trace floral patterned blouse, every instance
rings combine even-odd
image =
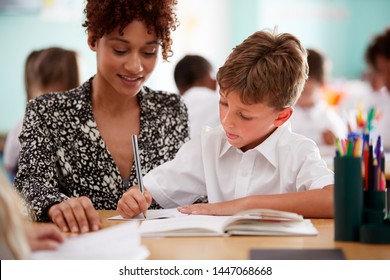
[[[52,93],[43,95],[28,103],[22,131],[20,138],[22,145],[19,161],[19,170],[15,178],[14,185],[26,202],[28,211],[34,221],[50,221],[47,212],[52,205],[63,201],[70,197],[88,196],[96,209],[116,209],[119,200],[128,187],[137,184],[135,168],[133,164],[128,183],[124,182],[99,132],[93,115],[91,99],[91,79],[78,88],[62,93]],[[145,86],[138,94],[141,109],[139,144],[140,157],[143,174],[174,157],[179,148],[189,139],[187,109],[179,95],[160,91],[153,91]],[[159,208],[158,204],[153,208]]]

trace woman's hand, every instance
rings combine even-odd
[[[49,210],[48,214],[52,221],[61,229],[65,232],[80,233],[84,233],[92,231],[98,231],[102,226],[101,221],[97,211],[94,208],[90,199],[84,196],[82,197],[73,197],[66,200],[58,204],[53,205]]]
[[[145,190],[143,194],[139,190],[139,186],[134,186],[124,193],[122,197],[119,201],[117,206],[117,210],[120,215],[125,218],[131,218],[141,213],[145,213],[152,201],[152,197],[151,193]]]

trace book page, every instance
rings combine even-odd
[[[251,235],[276,236],[299,235],[317,235],[318,233],[317,229],[313,225],[310,220],[306,219],[301,221],[283,221],[279,222],[275,221],[267,221],[245,220],[238,220],[226,226],[226,231],[231,235]]]
[[[173,209],[155,209],[147,210],[146,215],[146,220],[161,219],[171,218],[183,216],[187,216],[187,214],[183,214],[179,212],[176,208],[171,208]],[[142,214],[140,214],[132,218],[124,218],[120,215],[114,216],[107,219],[111,220],[145,220],[145,219]]]
[[[146,220],[141,223],[140,228],[141,235],[144,237],[171,236],[219,236],[224,235],[224,227],[226,222],[232,216],[218,216],[196,215],[185,215],[183,216],[169,219],[159,220]]]
[[[256,217],[260,220],[271,221],[301,221],[303,220],[303,216],[296,213],[284,211],[269,209],[249,209],[251,210],[246,210],[238,212],[235,216],[251,216]]]
[[[36,251],[32,253],[31,258],[37,260],[97,260],[101,259],[108,260],[124,259],[128,260],[135,259],[144,259],[149,256],[149,252],[145,246],[141,245],[140,233],[136,222],[128,222],[95,232],[87,233],[74,236],[69,236],[57,250],[46,250]]]

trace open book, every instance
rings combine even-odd
[[[155,209],[147,210],[147,211],[144,218],[143,214],[140,214],[132,218],[125,218],[120,215],[113,216],[107,219],[112,220],[145,220],[146,216],[146,220],[161,219],[174,218],[182,216],[186,216],[188,215],[180,213],[176,208],[172,208],[170,209]]]
[[[140,225],[141,236],[146,237],[173,236],[212,236],[235,235],[269,235],[273,236],[278,235],[318,235],[317,231],[310,221],[295,213],[265,209],[253,209],[255,210],[244,211],[232,216],[187,215],[182,215],[171,218],[165,219],[144,220]]]

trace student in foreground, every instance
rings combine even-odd
[[[33,223],[29,221],[23,216],[21,206],[22,202],[15,192],[10,183],[1,170],[0,171],[0,260],[21,259],[26,259],[30,258],[31,252],[38,250],[56,250],[66,238],[59,228],[52,224],[44,223]]]
[[[220,86],[220,119],[223,126],[203,131],[199,138],[195,138],[183,145],[174,159],[150,171],[144,178],[144,184],[147,189],[143,196],[136,185],[130,188],[119,201],[117,210],[123,217],[131,217],[145,211],[153,199],[166,208],[178,207],[180,212],[188,214],[230,215],[242,210],[257,208],[266,208],[294,212],[306,217],[321,218],[333,218],[333,188],[334,174],[321,159],[318,147],[312,140],[291,131],[289,119],[293,113],[292,108],[302,91],[308,73],[307,54],[297,38],[290,34],[264,31],[259,31],[252,35],[235,48],[217,74],[217,80]],[[210,203],[189,205],[203,195],[207,195]]]

